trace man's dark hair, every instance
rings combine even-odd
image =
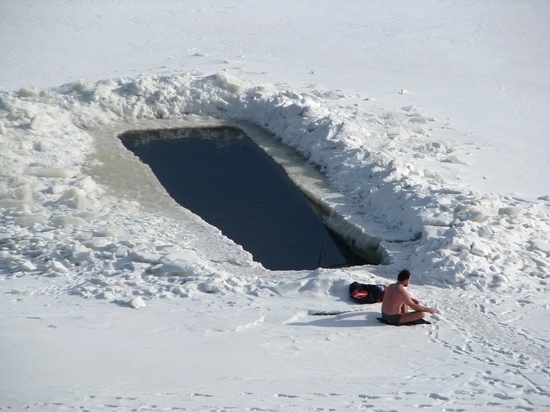
[[[411,276],[411,274],[409,270],[403,269],[405,270],[400,271],[398,275],[398,281],[403,281],[409,279]]]

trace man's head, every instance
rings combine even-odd
[[[405,269],[401,271],[400,271],[397,278],[398,282],[399,282],[405,286],[408,286],[411,275],[410,271],[409,271]]]

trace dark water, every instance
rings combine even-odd
[[[227,127],[211,128],[127,132],[119,136],[126,148],[130,150],[149,166],[173,199],[217,228],[253,255],[254,259],[270,270],[298,270],[345,265],[366,263],[353,255],[347,245],[326,228],[308,200],[292,182],[281,167],[239,129]]]

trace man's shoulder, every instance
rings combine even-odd
[[[399,291],[400,293],[408,295],[408,293],[403,285],[399,283],[394,284],[396,285],[395,289]]]

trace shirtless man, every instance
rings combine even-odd
[[[411,298],[405,289],[409,284],[411,273],[407,270],[402,270],[398,275],[398,282],[388,286],[384,296],[381,309],[382,313],[382,318],[388,323],[395,325],[400,324],[404,324],[416,321],[424,317],[424,312],[435,313],[435,309],[423,306],[415,299]],[[414,312],[408,312],[408,307],[412,308]]]

